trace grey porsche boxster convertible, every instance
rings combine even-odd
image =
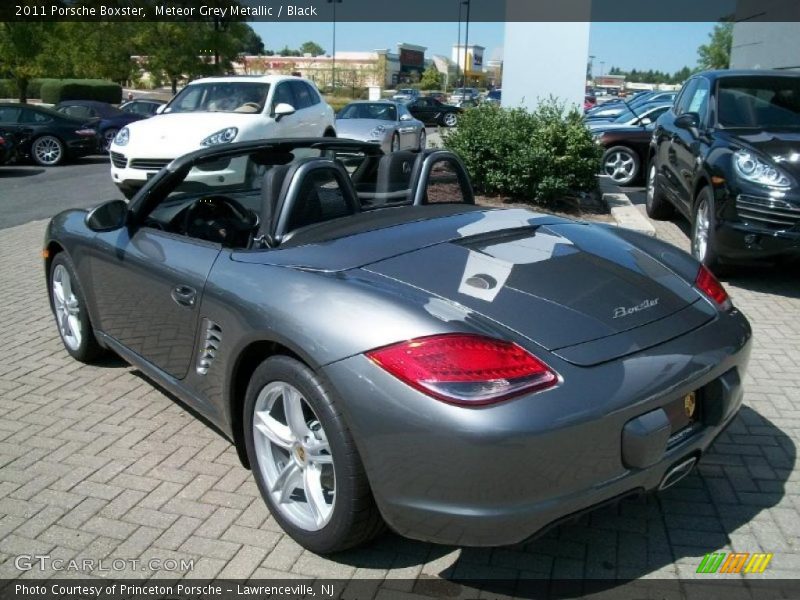
[[[68,210],[51,219],[43,251],[50,301],[65,348],[76,359],[89,362],[108,350],[116,353],[206,418],[234,443],[277,522],[301,545],[324,554],[367,542],[387,525],[406,537],[463,545],[501,545],[522,541],[556,521],[630,494],[667,487],[686,474],[738,412],[751,340],[751,328],[718,281],[692,257],[669,244],[626,230],[527,211],[477,207],[467,174],[457,155],[441,150],[384,154],[375,144],[326,138],[233,143],[204,149],[177,159],[154,176],[129,203],[114,199],[90,211]]]

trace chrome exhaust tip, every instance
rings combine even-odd
[[[670,468],[664,476],[658,487],[658,491],[664,490],[675,484],[689,474],[697,462],[697,457],[691,457]]]

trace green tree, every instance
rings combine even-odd
[[[209,52],[209,31],[193,22],[177,21],[168,22],[148,22],[137,40],[143,54],[147,56],[146,65],[151,72],[162,75],[171,83],[173,95],[177,92],[177,83],[184,78],[192,79],[208,70],[206,62],[201,58],[201,54]]]
[[[424,90],[438,90],[441,86],[441,75],[434,65],[432,63],[424,72],[420,80],[420,88]]]
[[[299,51],[294,49],[289,48],[286,44],[281,50],[279,50],[277,54],[282,57],[299,56]]]
[[[240,40],[240,51],[249,55],[264,55],[266,51],[262,38],[249,25],[243,24],[242,32],[242,36]]]
[[[733,29],[733,23],[729,22],[724,22],[716,25],[713,30],[709,35],[709,43],[702,45],[698,48],[698,64],[701,69],[725,69],[729,68],[732,43]]]
[[[42,75],[42,49],[41,40],[46,39],[53,24],[44,22],[0,22],[0,70],[4,71],[16,84],[20,103],[26,103],[28,88],[31,79]]]
[[[112,23],[108,22],[59,22],[53,24],[53,30],[49,36],[42,41],[43,49],[40,61],[44,75],[53,77],[104,78],[123,84],[130,79],[135,65],[131,59],[132,49],[130,40],[135,38],[140,25],[127,22]]]
[[[323,55],[325,51],[323,47],[313,41],[307,41],[302,44],[299,49],[300,55],[309,54],[314,57]]]

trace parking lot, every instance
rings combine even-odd
[[[99,157],[48,170],[29,166],[0,168],[0,304],[5,344],[0,363],[0,578],[65,576],[53,570],[19,571],[16,559],[19,555],[43,554],[66,559],[141,559],[139,565],[117,575],[134,577],[249,578],[305,577],[377,580],[372,591],[378,599],[406,591],[434,597],[478,596],[452,580],[474,579],[485,595],[513,594],[520,581],[541,578],[692,578],[705,554],[713,552],[775,553],[764,575],[713,575],[732,578],[794,578],[800,565],[800,475],[795,467],[800,428],[800,372],[800,268],[749,268],[725,281],[735,302],[751,320],[755,337],[742,412],[693,474],[659,496],[637,498],[595,512],[525,545],[502,548],[457,548],[418,543],[388,533],[368,547],[323,559],[296,545],[270,517],[248,471],[241,467],[233,447],[135,369],[113,359],[93,367],[74,362],[64,351],[48,307],[40,254],[46,218],[67,207],[88,206],[118,195],[109,178],[107,161]],[[655,222],[658,236],[687,250],[685,223]],[[148,568],[148,559],[193,559],[193,569],[174,572]],[[628,190],[635,204],[643,203],[641,190]],[[81,575],[108,576],[98,571]]]

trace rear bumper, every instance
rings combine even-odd
[[[465,409],[438,402],[408,388],[360,355],[326,366],[325,371],[343,407],[357,443],[379,508],[388,524],[400,534],[425,541],[472,546],[496,546],[521,542],[565,517],[632,492],[657,489],[670,468],[688,459],[700,457],[735,416],[742,402],[742,385],[750,348],[751,331],[745,318],[737,310],[685,335],[648,350],[590,368],[575,367],[551,355],[547,360],[565,379],[558,388],[481,409]],[[637,441],[626,440],[625,427],[700,388],[710,390],[703,400],[702,419],[695,428],[667,439],[656,428]]]

